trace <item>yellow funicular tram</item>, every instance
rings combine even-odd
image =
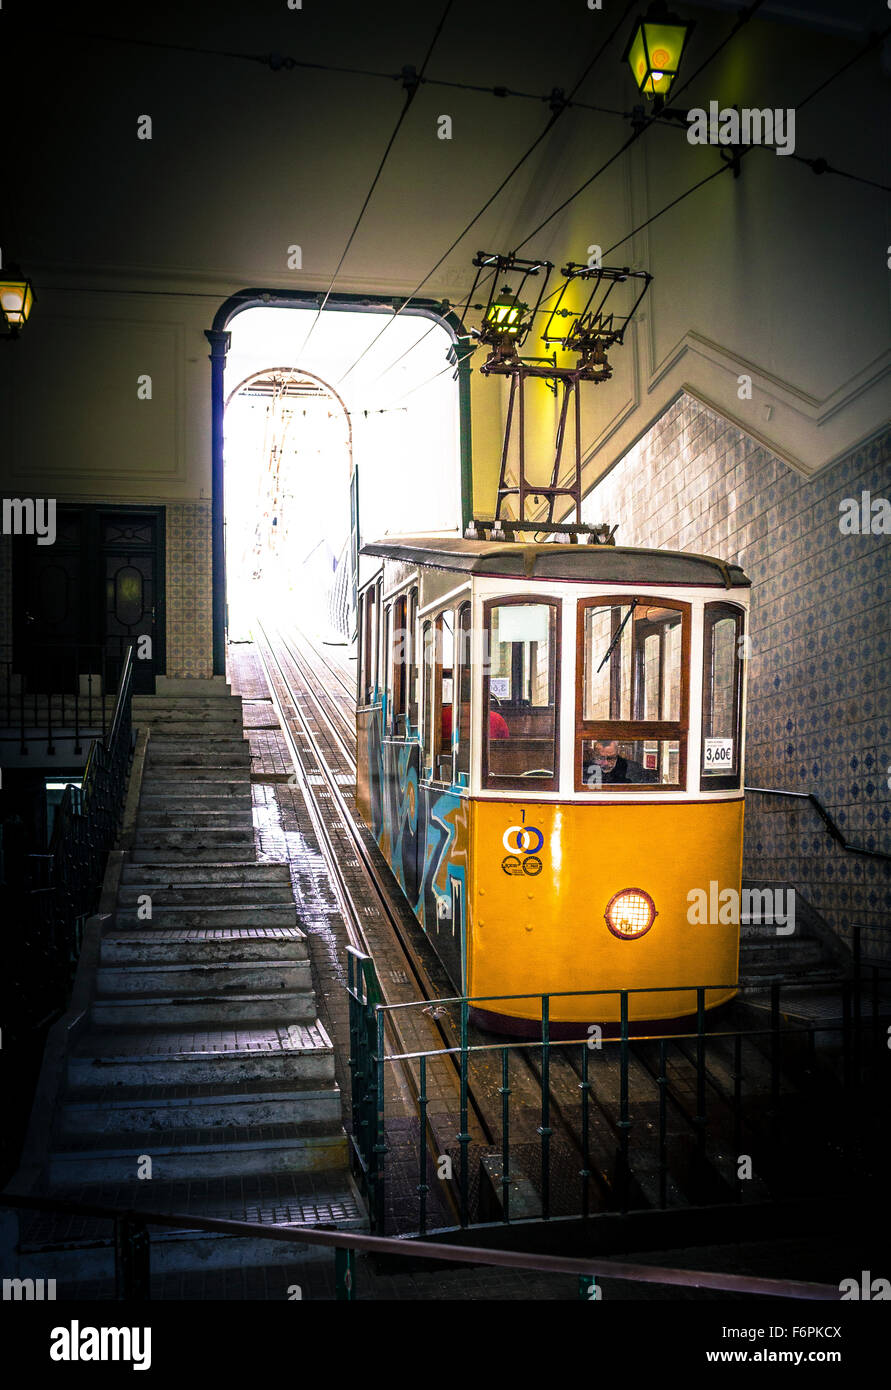
[[[363,546],[363,554],[381,557],[382,568],[360,593],[358,792],[359,808],[456,989],[470,997],[612,990],[660,990],[630,996],[630,1020],[683,1017],[696,1006],[691,986],[706,986],[707,1008],[731,998],[738,967],[739,923],[704,923],[689,908],[695,889],[714,902],[727,888],[740,892],[743,816],[745,639],[750,583],[738,566],[700,555],[597,544],[593,530],[573,526],[570,544],[449,537],[392,538]],[[618,1021],[619,995],[551,999],[552,1022],[585,1025]],[[476,1008],[479,1021],[500,1029],[521,1028],[540,1019],[540,1000],[518,998]]]
[[[463,536],[390,537],[361,549],[382,563],[359,596],[358,805],[422,927],[462,995],[511,996],[476,1006],[478,1021],[529,1032],[541,1018],[541,994],[551,994],[551,1022],[587,1026],[620,1020],[620,995],[584,996],[583,991],[637,991],[628,998],[629,1021],[684,1017],[696,1007],[696,986],[711,1008],[734,995],[738,968],[739,916],[726,910],[708,925],[690,903],[739,901],[743,826],[745,650],[749,581],[738,566],[702,555],[616,546],[613,528],[582,525],[581,385],[606,383],[613,375],[606,351],[620,345],[652,278],[644,271],[567,263],[557,301],[543,299],[551,263],[480,251],[468,305],[485,276],[491,288],[475,338],[490,350],[480,371],[509,379],[505,434],[494,519],[470,522]],[[531,481],[526,470],[524,391],[530,378],[562,392],[550,482]],[[542,341],[572,361],[518,355],[538,313],[547,315]],[[561,483],[563,447],[574,420],[575,464],[569,483]],[[575,524],[553,524],[555,506],[574,508]],[[519,421],[517,464],[510,460],[513,421]],[[539,284],[534,308],[524,302],[525,285]]]

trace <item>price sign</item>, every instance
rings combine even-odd
[[[716,772],[733,770],[733,738],[706,738],[704,744],[704,767],[706,772]]]

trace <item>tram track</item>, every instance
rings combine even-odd
[[[352,946],[377,961],[397,955],[404,963],[404,982],[395,986],[382,969],[377,970],[385,1004],[432,1003],[442,998],[410,936],[419,929],[376,861],[379,851],[358,816],[355,800],[355,730],[343,705],[353,701],[346,679],[303,632],[269,631],[260,620],[255,625],[256,648],[319,845],[325,859]],[[581,1182],[589,1174],[591,1209],[613,1209],[631,1199],[643,1206],[658,1206],[661,1193],[650,1143],[644,1171],[621,1188],[622,1129],[618,1117],[619,1064],[598,1065],[596,1083],[588,1071],[588,1137],[583,1136],[579,1110],[582,1073],[570,1048],[554,1046],[549,1056],[549,1157],[559,1170],[574,1166]],[[501,1152],[500,1101],[492,1064],[501,1050],[492,1037],[470,1026],[469,1042],[486,1045],[486,1051],[469,1055],[467,1091],[475,1143],[497,1155]],[[402,1010],[387,1009],[387,1033],[395,1055],[410,1054],[399,1064],[402,1086],[418,1107],[419,1083],[413,1052],[446,1052],[452,1064],[455,1088],[459,1087],[459,1028],[449,1011],[424,1016],[428,1041],[421,1047],[406,1043],[394,1020]],[[511,1144],[539,1144],[541,1136],[542,1072],[536,1044],[511,1050],[515,1062],[510,1086],[517,1097],[511,1119]],[[428,1135],[434,1155],[453,1145],[456,1135],[428,1116]],[[634,1075],[655,1085],[655,1072],[635,1053],[630,1061]],[[665,1095],[675,1114],[689,1120],[680,1095],[670,1083]],[[362,902],[346,871],[358,868],[363,888]],[[669,1175],[672,1202],[684,1203],[685,1195]],[[457,1216],[456,1195],[446,1183],[446,1193]],[[519,1166],[511,1154],[511,1174],[516,1175]],[[332,835],[332,814],[341,830]],[[338,696],[324,675],[340,687]],[[352,857],[343,857],[344,839]]]
[[[342,714],[332,715],[317,694],[315,674],[282,633],[272,635],[259,620],[255,626],[255,645],[316,837],[327,867],[351,945],[378,962],[383,952],[391,960],[395,950],[405,965],[404,973],[391,970],[390,975],[403,974],[405,983],[394,986],[379,968],[378,977],[385,1004],[431,1001],[439,996],[406,936],[405,927],[382,882],[370,848],[339,780],[346,772],[355,779],[356,760],[348,741],[350,731]],[[387,1010],[386,1027],[395,1055],[422,1050],[439,1052],[455,1046],[439,1017],[426,1013],[416,1026],[426,1032],[423,1048],[407,1047],[395,1024],[393,1011]],[[476,1141],[488,1146],[494,1141],[484,1111],[469,1086],[468,1104],[473,1120]],[[417,1110],[419,1081],[409,1058],[395,1064]],[[320,720],[337,751],[342,766],[333,767],[312,724]],[[344,870],[357,868],[365,886],[362,903]],[[456,1197],[448,1183],[443,1188],[457,1219]],[[340,830],[338,846],[328,824],[333,812]],[[441,1153],[446,1137],[441,1132],[428,1135]],[[342,849],[344,836],[355,859],[344,859]],[[295,690],[295,672],[304,698]],[[307,751],[316,771],[307,766]],[[298,740],[307,746],[302,752]]]

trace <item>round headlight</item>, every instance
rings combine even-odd
[[[641,889],[629,888],[616,893],[611,899],[604,914],[607,926],[614,935],[625,940],[638,938],[649,930],[657,914],[652,898]]]

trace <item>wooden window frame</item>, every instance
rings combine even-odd
[[[575,687],[576,700],[574,767],[575,791],[583,792],[592,790],[583,780],[582,741],[673,740],[679,743],[678,781],[674,783],[604,783],[610,795],[662,791],[686,791],[688,783],[687,771],[689,726],[689,701],[692,604],[679,599],[625,592],[619,595],[611,594],[578,600],[577,612]],[[584,720],[585,632],[585,613],[591,608],[629,606],[635,599],[639,605],[677,610],[681,613],[680,692],[678,721],[628,720]],[[632,651],[632,697],[637,679]],[[660,652],[660,701],[662,682],[662,656]]]
[[[364,589],[360,597],[363,607],[360,648],[359,676],[360,680],[360,704],[365,707],[372,706],[374,698],[375,676],[375,660],[377,645],[376,623],[377,611],[376,583],[371,583]]]
[[[469,599],[457,605],[454,641],[455,646],[453,664],[453,698],[452,707],[453,735],[457,730],[457,743],[453,745],[453,766],[452,783],[456,784],[459,775],[464,775],[469,780],[471,769],[472,712],[472,694],[473,666],[471,650],[472,636],[472,605]],[[462,728],[462,712],[465,702],[469,708],[466,729]],[[465,675],[468,683],[467,702],[461,701],[462,687]],[[462,622],[466,614],[468,619],[466,644],[462,636]],[[465,756],[465,766],[458,766],[463,752]],[[459,646],[466,648],[460,652]]]
[[[420,663],[418,657],[418,645],[419,631],[418,620],[419,590],[417,585],[412,585],[408,592],[408,611],[407,628],[410,647],[406,678],[406,732],[409,733],[413,722],[420,733],[421,691],[417,685],[414,708],[414,722],[412,718],[412,685],[415,680],[420,681]]]
[[[385,711],[385,730],[387,734],[392,733],[394,725],[392,697],[393,672],[392,665],[393,602],[385,602],[382,610],[381,681],[382,705]]]
[[[403,593],[396,597],[392,605],[392,616],[390,633],[392,685],[391,724],[394,736],[405,736],[407,732],[406,724],[408,676],[408,658],[406,637],[407,629],[407,611],[408,603],[407,594]],[[397,660],[397,644],[400,655]]]
[[[742,607],[723,600],[708,601],[703,606],[701,743],[700,756],[700,787],[701,791],[722,790],[739,790],[741,786],[743,761],[743,671],[739,651],[739,638],[746,633],[747,611]],[[706,772],[704,766],[706,729],[711,713],[711,673],[715,623],[723,618],[732,618],[736,624],[737,654],[735,664],[735,685],[733,714],[735,743],[737,753],[735,773],[713,775]]]
[[[482,787],[487,790],[521,790],[530,795],[545,791],[558,791],[560,783],[561,727],[561,704],[562,631],[563,599],[551,595],[523,593],[486,599],[483,604],[483,629],[486,635],[487,656],[490,652],[491,616],[493,608],[514,605],[535,605],[551,607],[556,610],[553,662],[554,726],[554,777],[546,779],[502,776],[490,774],[488,757],[489,745],[488,727],[490,707],[490,672],[484,667],[482,681]],[[551,683],[551,672],[549,672],[549,694]]]
[[[386,682],[386,655],[384,649],[384,636],[385,628],[383,608],[383,578],[381,574],[374,584],[376,621],[375,636],[375,662],[373,688],[373,692],[380,696]]]
[[[437,674],[437,667],[441,668],[441,645],[438,639],[437,617],[426,615],[421,628],[421,700],[423,780],[427,782],[438,781],[435,776],[436,760],[441,754],[441,684]],[[427,636],[428,628],[431,634],[433,658],[431,679],[428,686]],[[429,730],[429,748],[425,736]]]

